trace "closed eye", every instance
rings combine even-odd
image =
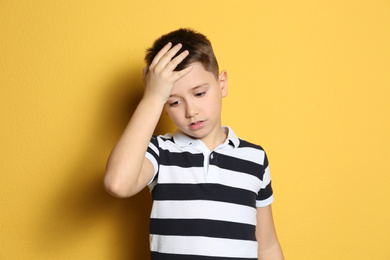
[[[200,97],[205,95],[207,93],[205,92],[199,92],[201,93],[196,93],[195,96]]]
[[[170,101],[169,106],[176,106],[180,104],[182,102],[180,101],[173,101],[175,102],[171,102]]]

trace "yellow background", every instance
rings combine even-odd
[[[111,197],[103,190],[102,181],[106,160],[111,149],[119,137],[142,93],[142,74],[144,50],[160,35],[181,27],[192,27],[207,35],[212,41],[221,67],[229,72],[229,96],[224,100],[223,123],[232,127],[241,138],[263,145],[269,156],[275,194],[274,215],[279,237],[286,259],[363,259],[390,260],[390,226],[390,137],[390,0],[346,1],[281,0],[243,1],[91,1],[20,1],[2,0],[0,4],[0,138],[1,156],[0,259],[148,259],[148,221],[151,199],[147,189],[131,199],[121,200]],[[173,125],[164,116],[156,132],[172,131]]]

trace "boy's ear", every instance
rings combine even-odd
[[[227,72],[228,71],[224,70],[220,73],[219,78],[219,85],[221,89],[222,95],[222,97],[226,97],[228,93],[228,77]]]

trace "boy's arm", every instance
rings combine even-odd
[[[277,237],[273,219],[271,205],[264,207],[257,207],[257,217],[256,236],[258,243],[258,260],[283,260],[284,258],[279,242]]]
[[[104,184],[107,191],[114,196],[123,198],[134,195],[143,189],[151,179],[154,173],[154,168],[151,162],[144,157],[150,140],[161,115],[163,107],[170,95],[174,82],[188,73],[191,69],[191,67],[176,72],[174,70],[179,63],[188,55],[188,51],[183,52],[172,60],[174,56],[180,49],[182,45],[179,44],[171,48],[171,43],[168,43],[155,57],[149,67],[144,69],[144,73],[145,91],[143,97],[137,107],[122,135],[112,151],[107,162],[104,180]]]

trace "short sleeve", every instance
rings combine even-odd
[[[256,201],[256,207],[264,207],[270,205],[274,200],[273,194],[273,190],[271,185],[271,181],[270,170],[267,156],[265,154],[264,159],[263,165],[264,171],[262,177],[262,184],[257,196]]]
[[[154,167],[154,175],[152,179],[148,184],[149,188],[150,186],[156,178],[159,168],[159,157],[158,140],[157,136],[153,135],[150,141],[146,152],[145,157],[150,160]]]

